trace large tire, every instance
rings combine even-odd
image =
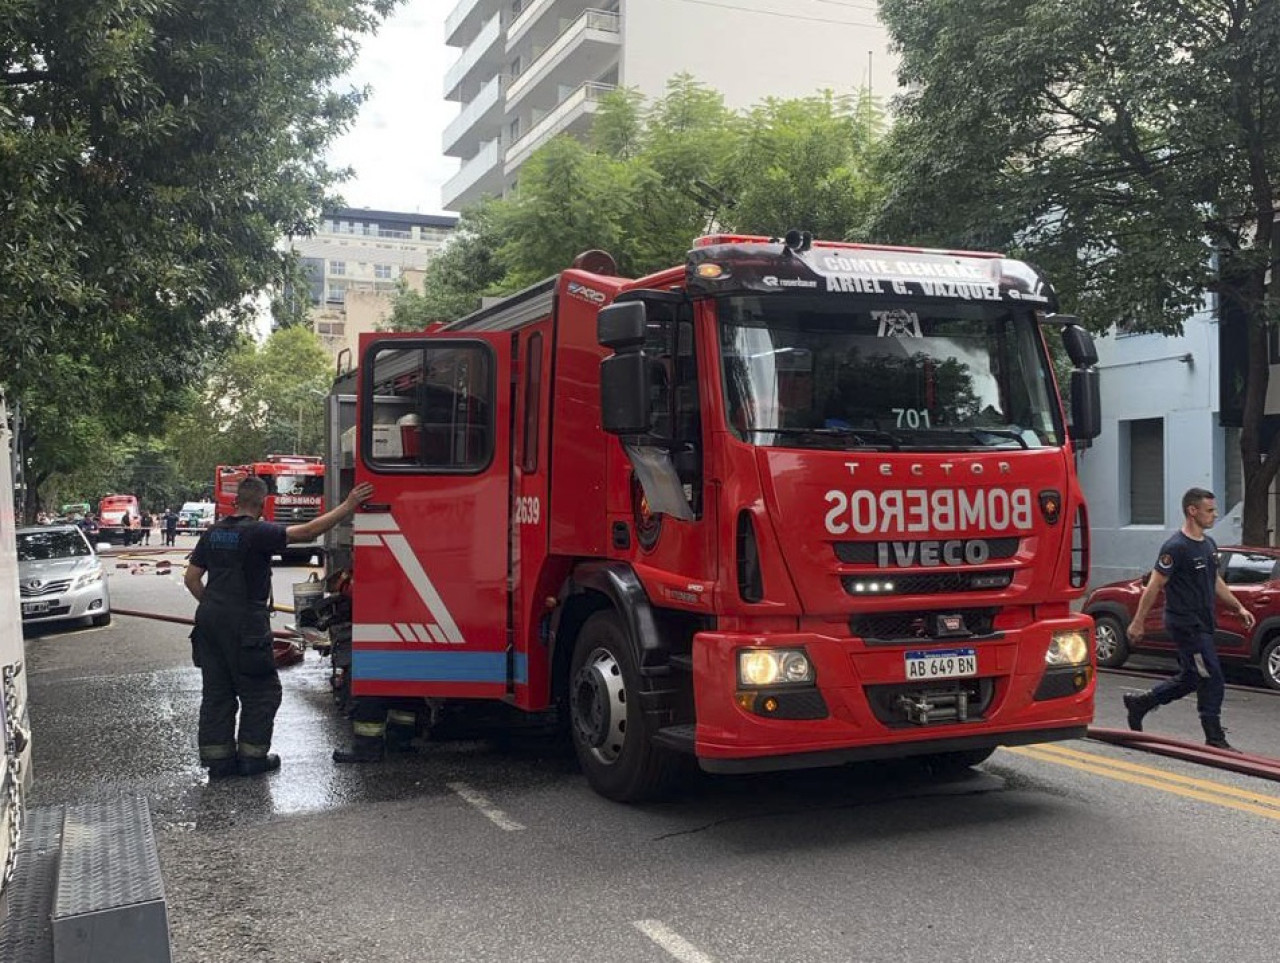
[[[1258,663],[1264,683],[1271,689],[1280,690],[1280,633],[1272,636],[1264,643]]]
[[[678,754],[655,745],[641,706],[641,679],[625,626],[614,611],[595,612],[582,626],[576,641],[571,664],[569,699],[571,736],[578,759],[590,785],[599,794],[619,802],[635,802],[662,797],[670,788],[683,762]]]
[[[1100,667],[1117,668],[1123,665],[1129,656],[1129,645],[1125,628],[1113,615],[1100,614],[1095,617],[1095,638],[1097,663]]]

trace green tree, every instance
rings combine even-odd
[[[882,0],[882,14],[904,54],[899,75],[908,88],[886,154],[895,160],[885,203],[871,230],[885,239],[959,246],[1012,248],[1040,262],[1058,282],[1066,304],[1098,329],[1120,322],[1136,330],[1175,332],[1213,294],[1247,318],[1249,367],[1244,392],[1241,450],[1245,480],[1243,539],[1251,545],[1266,541],[1268,490],[1280,467],[1280,432],[1265,449],[1261,431],[1269,376],[1267,328],[1277,315],[1269,271],[1280,259],[1280,233],[1276,228],[1280,143],[1280,8],[1276,0],[976,0]]]
[[[450,245],[428,268],[423,292],[402,291],[390,322],[395,330],[416,330],[431,322],[453,320],[479,307],[482,296],[508,293],[566,268],[580,252],[594,248],[609,251],[623,275],[636,277],[683,262],[693,238],[709,229],[777,234],[796,226],[829,237],[842,237],[867,220],[875,206],[880,117],[870,98],[842,98],[829,94],[793,101],[768,101],[744,117],[726,108],[720,95],[683,74],[671,79],[663,97],[648,106],[636,91],[620,90],[603,97],[588,144],[564,135],[539,148],[523,170],[518,191],[510,198],[490,201],[464,213]]]
[[[24,408],[33,473],[49,479],[72,449],[92,447],[95,431],[114,438],[132,430],[146,431],[189,385],[203,377],[207,357],[217,353],[252,312],[248,295],[284,280],[286,261],[274,247],[281,234],[302,233],[341,174],[323,162],[324,147],[352,120],[362,95],[331,86],[352,63],[361,35],[373,29],[397,0],[331,0],[303,3],[263,3],[258,0],[0,0],[0,183],[5,187],[0,212],[0,356],[6,357],[0,387]],[[84,430],[80,439],[65,438],[67,430]]]

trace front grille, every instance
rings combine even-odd
[[[851,541],[849,542],[836,542],[833,546],[837,559],[843,564],[878,565],[878,541]],[[1001,560],[1011,558],[1016,554],[1019,548],[1020,539],[1015,537],[983,539],[987,546],[989,560]],[[919,546],[921,542],[897,542],[899,546],[914,545]],[[889,548],[889,558],[894,558],[893,548]],[[913,557],[918,558],[919,552],[917,547]],[[967,539],[966,541],[976,541],[979,539]]]
[[[874,595],[903,595],[1002,590],[1012,583],[1014,573],[1013,569],[954,571],[881,577]],[[860,591],[857,586],[866,584],[866,576],[843,576],[842,581],[846,593],[864,598],[870,594],[865,587]],[[892,588],[884,588],[887,582]]]
[[[942,638],[969,638],[992,635],[997,610],[993,608],[971,608],[930,611],[878,613],[855,616],[850,621],[851,634],[862,638],[868,644],[896,643],[933,638],[932,625],[934,617],[941,614],[962,616],[968,634],[946,636]]]
[[[60,580],[42,583],[39,587],[32,587],[24,583],[20,584],[20,596],[25,597],[37,597],[61,593],[70,590],[71,580]]]
[[[919,682],[865,686],[864,691],[873,713],[880,722],[891,727],[911,727],[955,724],[977,721],[983,718],[995,696],[995,681],[989,678],[977,678],[923,684]],[[931,712],[923,707],[937,707]]]
[[[285,524],[302,523],[317,517],[320,513],[320,506],[306,505],[304,506],[277,506],[275,510],[275,522]]]

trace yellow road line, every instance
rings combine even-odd
[[[1033,747],[1037,750],[1089,763],[1102,765],[1167,781],[1220,793],[1265,805],[1280,807],[1280,797],[1256,791],[1243,789],[1214,781],[1195,778],[1094,753],[1077,750],[1054,744],[1041,744]]]
[[[1179,796],[1280,821],[1280,799],[1260,794],[1252,794],[1260,800],[1268,800],[1262,804],[1232,798],[1232,794],[1224,791],[1234,788],[1211,782],[1191,780],[1205,789],[1189,788],[1168,777],[1175,775],[1154,770],[1147,770],[1160,774],[1155,778],[1129,771],[1121,767],[1107,765],[1112,760],[1082,752],[1090,761],[1080,761],[1057,753],[1044,751],[1045,746],[1033,747],[1004,747],[1004,751],[1049,763],[1068,767],[1102,777],[1158,790]]]

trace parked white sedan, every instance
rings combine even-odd
[[[26,623],[71,619],[90,618],[95,626],[106,626],[111,620],[109,594],[105,569],[100,558],[81,530],[75,525],[54,525],[19,529],[16,534],[19,565],[19,585],[22,621]]]

